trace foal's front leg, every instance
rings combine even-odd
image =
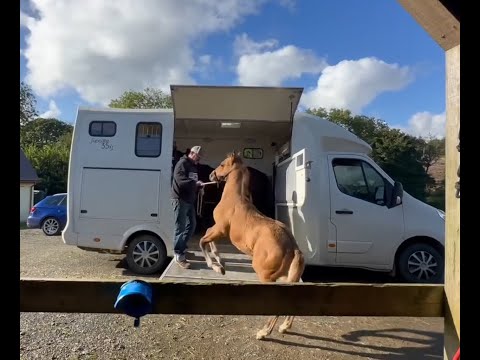
[[[216,260],[220,260],[218,254],[218,249],[215,254],[216,247],[212,242],[218,240],[223,236],[223,232],[215,225],[208,229],[203,237],[199,240],[199,246],[206,261],[208,267],[212,268],[215,271],[224,275],[225,271],[224,267],[221,265],[220,261],[218,264],[214,264],[210,255],[205,248],[206,244],[210,243],[210,246],[215,255]]]
[[[214,242],[214,241],[210,242],[210,244],[209,242],[211,251],[217,262],[223,266],[225,266],[220,257],[219,252]]]

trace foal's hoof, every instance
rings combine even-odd
[[[220,274],[225,275],[225,268],[222,266],[218,264],[213,264],[212,267],[212,269],[216,272]]]
[[[266,331],[262,330],[261,330],[257,332],[256,337],[257,340],[261,340],[265,339],[267,335],[268,335]]]
[[[285,326],[283,323],[279,328],[279,333],[283,334],[287,332],[287,330],[291,329],[290,328],[289,326]]]

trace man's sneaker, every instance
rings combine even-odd
[[[175,260],[178,265],[184,269],[188,269],[190,268],[190,264],[186,259],[185,257],[181,257],[177,258],[176,256]]]

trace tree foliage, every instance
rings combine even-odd
[[[21,127],[20,132],[20,143],[23,148],[29,145],[34,145],[40,147],[49,144],[54,144],[63,136],[72,133],[73,129],[72,125],[53,118],[45,119],[41,118],[37,118]]]
[[[36,108],[36,99],[29,85],[22,81],[20,84],[20,125],[24,125],[33,120],[38,114]]]
[[[437,163],[445,154],[445,138],[439,139],[431,138],[429,139],[420,139],[419,147],[422,153],[422,157],[421,160],[426,172],[428,172],[431,166]]]
[[[127,91],[122,94],[119,98],[111,100],[109,107],[116,108],[131,108],[146,109],[169,108],[173,107],[171,96],[162,92],[161,90],[146,87],[142,92],[134,91]]]
[[[43,190],[50,194],[67,191],[67,183],[69,158],[73,126],[57,119],[46,119],[38,118],[23,125],[20,130],[20,144],[26,156],[36,170],[38,175],[41,180],[35,187],[36,189]]]
[[[35,186],[36,189],[43,190],[48,194],[53,194],[61,192],[66,192],[67,188],[68,168],[69,162],[70,146],[59,142],[39,147],[35,145],[31,144],[27,146],[23,149],[26,156],[36,170],[41,182]]]

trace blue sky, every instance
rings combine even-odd
[[[21,0],[20,77],[31,85],[37,97],[39,113],[73,123],[78,105],[106,106],[109,101],[129,89],[141,90],[147,86],[168,90],[170,84],[260,85],[267,86],[304,86],[303,107],[337,107],[350,109],[354,113],[377,117],[414,135],[443,136],[445,123],[445,53],[395,0],[360,1],[356,0],[251,0],[193,1],[179,0],[57,1]]]

